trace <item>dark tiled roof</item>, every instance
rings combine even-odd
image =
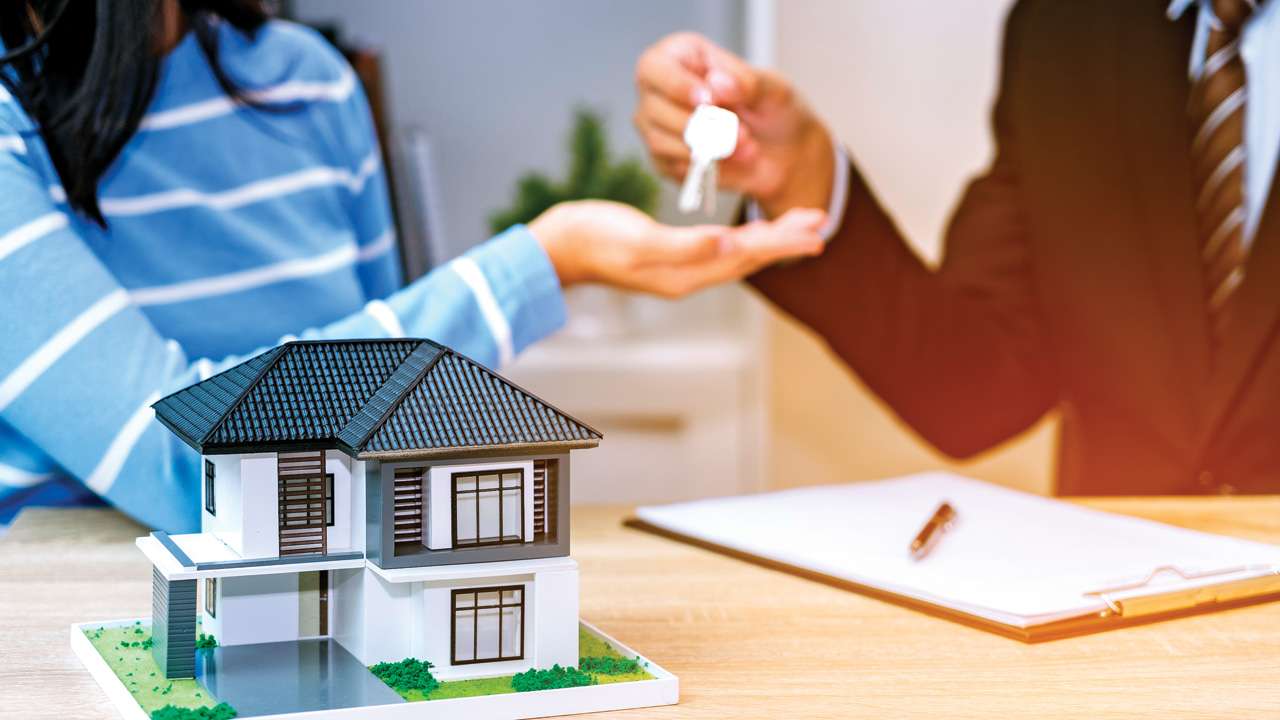
[[[239,445],[256,442],[312,442],[335,438],[341,430],[365,405],[419,343],[415,341],[387,341],[383,342],[290,343],[265,370],[257,381],[206,439],[213,445]]]
[[[399,451],[414,448],[469,447],[598,440],[598,433],[476,363],[452,353],[440,358],[419,382],[405,394],[399,406],[371,436],[364,447],[367,452]]]
[[[260,374],[263,368],[268,365],[285,349],[281,346],[267,351],[249,360],[176,393],[163,398],[152,405],[158,417],[178,435],[191,444],[193,438],[203,439],[211,433]]]
[[[222,373],[161,399],[154,406],[157,418],[198,451],[248,451],[293,446],[334,446],[356,456],[534,445],[593,446],[602,435],[466,357],[429,340],[298,341],[274,348]]]

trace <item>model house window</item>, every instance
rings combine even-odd
[[[454,547],[519,543],[524,541],[524,472],[519,468],[474,473],[454,473],[453,478],[453,503],[454,507],[453,542]]]
[[[211,515],[216,515],[215,490],[215,478],[216,472],[215,467],[211,460],[206,459],[204,462],[204,474],[205,510]]]
[[[452,641],[453,650],[451,661],[455,665],[523,659],[524,650],[523,614],[524,602],[522,585],[501,587],[453,590],[452,595],[453,622]]]
[[[217,582],[216,578],[206,578],[204,592],[204,611],[212,618],[216,618],[216,594]]]
[[[335,487],[334,475],[330,473],[325,475],[325,501],[326,523],[326,527],[333,527],[335,523],[334,500],[334,485]]]

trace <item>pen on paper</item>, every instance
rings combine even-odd
[[[949,502],[943,501],[910,543],[909,553],[913,560],[919,561],[928,555],[943,535],[952,528],[957,516],[956,510]]]

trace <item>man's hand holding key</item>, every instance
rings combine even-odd
[[[834,175],[833,139],[786,79],[772,71],[754,67],[696,33],[678,33],[666,37],[646,50],[637,63],[636,76],[638,99],[634,122],[658,170],[679,182],[692,171],[692,153],[683,135],[697,106],[709,104],[731,111],[741,120],[737,141],[730,155],[718,163],[719,186],[744,193],[757,201],[767,217],[779,217],[790,208],[828,208]]]
[[[745,192],[760,202],[769,220],[758,220],[735,228],[718,225],[672,226],[661,224],[634,208],[606,201],[580,201],[557,204],[529,224],[529,229],[541,243],[562,284],[599,283],[671,297],[681,297],[710,286],[736,280],[783,260],[819,254],[825,246],[819,230],[824,224],[832,179],[832,147],[825,130],[779,79],[751,67],[700,37],[683,33],[666,39],[646,52],[637,73],[641,94],[635,120],[660,171],[684,184],[679,205],[686,213],[713,202],[717,174],[723,187]]]

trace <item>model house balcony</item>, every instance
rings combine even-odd
[[[200,562],[256,562],[268,559],[284,558],[306,563],[326,556],[362,553],[364,537],[363,464],[336,450],[315,449],[286,452],[207,454],[202,461],[202,492],[201,533],[168,538],[191,558],[201,558]]]
[[[404,462],[369,467],[366,480],[368,508],[381,508],[382,523],[368,522],[366,542],[370,559],[382,567],[390,568],[542,558],[568,554],[568,454],[540,456],[471,458],[463,460]]]
[[[158,560],[177,570],[201,571],[233,570],[251,568],[275,568],[282,572],[296,572],[321,566],[346,567],[356,567],[364,565],[364,553],[360,550],[345,550],[324,554],[291,555],[260,558],[245,558],[237,554],[215,537],[206,533],[170,535],[160,530],[138,540],[138,545],[154,563]]]

